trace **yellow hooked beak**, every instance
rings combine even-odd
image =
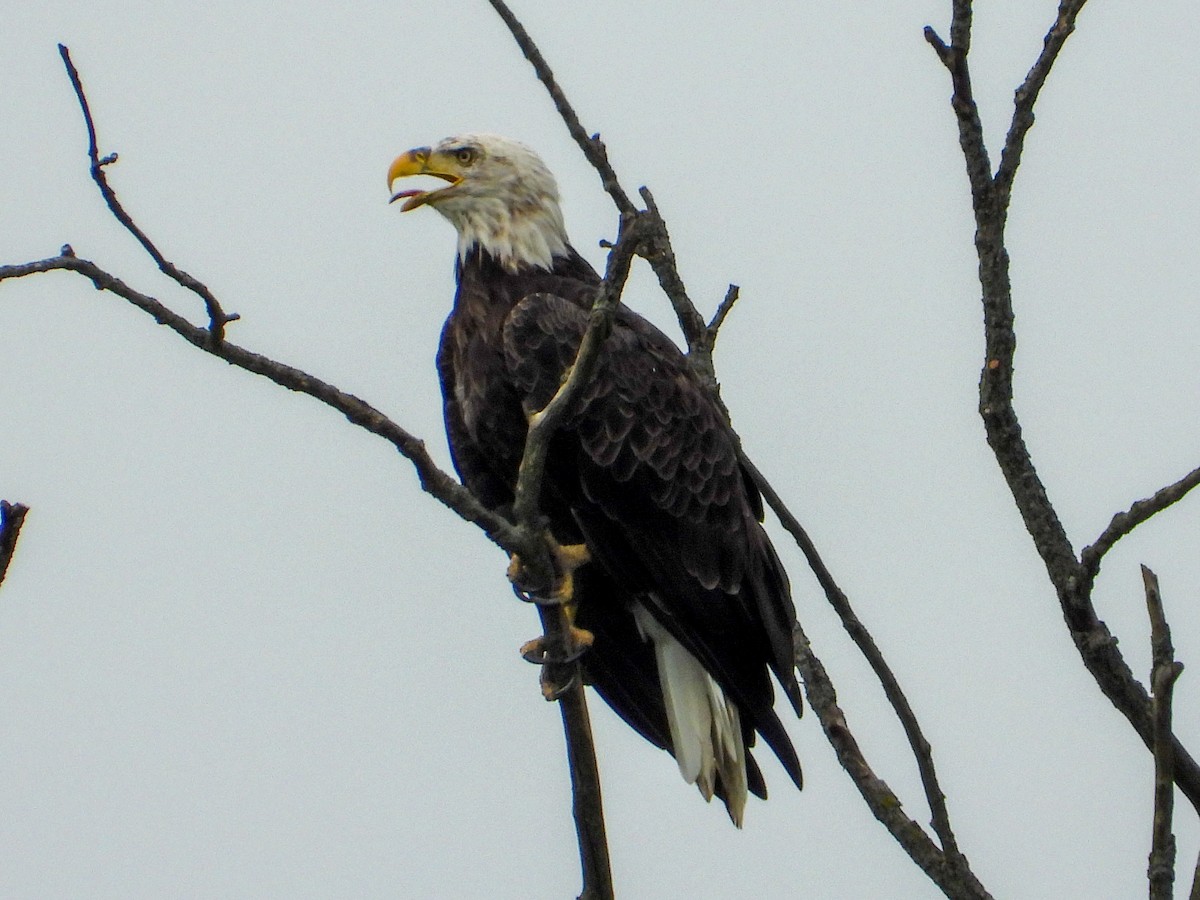
[[[402,211],[409,211],[429,202],[437,195],[459,184],[463,177],[450,170],[453,166],[452,160],[442,158],[442,154],[436,154],[428,147],[421,147],[409,151],[396,158],[389,168],[387,177],[389,192],[397,179],[418,175],[430,175],[450,182],[449,187],[431,191],[411,190],[403,191],[393,194],[389,202],[407,198],[401,207]]]

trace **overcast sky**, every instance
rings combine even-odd
[[[0,497],[32,507],[0,603],[0,897],[570,897],[579,885],[559,716],[515,650],[537,632],[536,616],[509,593],[500,551],[421,492],[409,464],[320,404],[202,354],[120,300],[64,272],[0,287]],[[710,313],[731,281],[743,288],[716,352],[723,391],[748,450],[798,513],[893,665],[932,742],[961,846],[997,898],[1142,897],[1150,831],[1152,759],[1083,669],[1043,570],[988,449],[975,408],[982,340],[969,200],[944,70],[921,36],[926,23],[947,34],[950,0],[878,4],[524,3],[515,6],[631,191],[649,184],[669,224],[690,293]],[[384,173],[396,153],[462,131],[496,131],[535,145],[559,177],[574,244],[598,266],[616,215],[526,63],[483,0],[419,4],[74,3],[48,0],[8,8],[0,74],[0,264],[53,256],[64,243],[200,322],[199,302],[164,279],[108,214],[87,173],[84,129],[54,44],[68,43],[88,88],[114,187],[161,249],[241,315],[229,339],[307,370],[363,397],[421,436],[447,466],[433,353],[453,292],[454,232],[436,213],[388,207]],[[1076,548],[1092,542],[1114,513],[1200,464],[1197,272],[1200,11],[1181,0],[1096,2],[1088,6],[1040,101],[1009,221],[1018,335],[1016,400],[1035,461]],[[807,776],[797,793],[770,754],[759,754],[773,797],[750,805],[742,833],[598,701],[592,704],[618,895],[631,898],[925,898],[941,896],[868,813],[810,715],[789,725]],[[1150,652],[1138,563],[1157,570],[1185,672],[1176,689],[1176,732],[1200,752],[1200,496],[1146,524],[1106,558],[1095,599],[1136,673],[1145,678]],[[901,730],[791,543],[770,524],[793,581],[797,608],[869,759],[921,823],[929,817]],[[1056,3],[979,1],[971,64],[995,160],[1014,90],[1038,52]],[[671,313],[642,265],[625,299],[666,326]],[[1189,882],[1200,832],[1185,801],[1177,807],[1181,882]]]

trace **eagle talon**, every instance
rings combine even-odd
[[[544,637],[539,637],[523,643],[518,651],[522,658],[533,664],[541,665],[547,663],[547,658]]]
[[[585,650],[591,647],[595,641],[595,635],[591,632],[587,630],[571,624],[569,627],[569,643],[574,647]]]
[[[544,673],[541,683],[541,689],[544,697],[549,703],[558,700],[571,690],[575,686],[578,681],[578,670],[572,670],[570,676],[564,684],[560,685],[553,683]]]
[[[560,606],[567,602],[563,598],[542,596],[525,590],[514,583],[512,587],[514,593],[518,598],[524,602],[533,604],[538,606],[549,607]]]
[[[594,643],[596,637],[590,632],[572,625],[567,636],[567,652],[561,656],[551,656],[547,646],[549,640],[546,635],[528,641],[520,647],[519,652],[523,659],[531,663],[545,666],[552,665],[567,665],[581,659]]]
[[[544,536],[555,570],[554,584],[546,594],[523,586],[525,571],[519,554],[512,554],[506,572],[517,596],[523,600],[549,606],[571,601],[574,594],[574,571],[592,560],[586,544],[559,544],[548,530]]]

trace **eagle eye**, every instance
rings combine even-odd
[[[460,164],[466,166],[471,165],[475,160],[477,156],[477,152],[472,147],[461,147],[455,153],[455,157]]]

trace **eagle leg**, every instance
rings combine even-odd
[[[540,679],[541,690],[545,700],[551,702],[558,700],[572,689],[577,683],[579,676],[579,671],[576,667],[569,670],[569,676],[565,682],[560,683],[551,676],[549,667],[543,667]]]
[[[521,645],[519,652],[530,663],[545,665],[551,664],[564,665],[576,661],[593,645],[595,638],[593,633],[575,625],[576,604],[571,597],[553,597],[553,602],[545,605],[562,605],[567,623],[566,633],[557,639],[544,634]],[[562,643],[564,653],[556,655],[550,651],[553,643]],[[564,579],[564,583],[570,583],[570,579]]]
[[[574,670],[565,684],[557,684],[550,671],[576,662],[596,640],[592,633],[575,625],[575,592],[574,571],[592,560],[586,544],[561,545],[547,531],[545,538],[550,549],[556,572],[556,581],[548,597],[531,594],[516,587],[517,595],[543,606],[562,606],[567,626],[562,633],[546,634],[522,644],[520,651],[523,658],[532,663],[542,665],[542,691],[547,700],[556,700],[574,685],[577,675]],[[516,586],[524,573],[519,555],[513,554],[508,569],[508,577]]]
[[[525,570],[519,554],[512,553],[506,574],[508,578],[521,598],[543,605],[569,604],[574,598],[574,571],[591,560],[591,555],[585,543],[560,545],[547,530],[544,535],[555,570],[555,581],[548,595],[544,596],[531,591],[524,590],[520,586],[525,577]]]

